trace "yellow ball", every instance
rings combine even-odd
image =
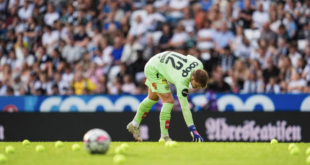
[[[61,141],[57,141],[55,144],[56,149],[57,148],[59,148],[63,147],[63,142]]]
[[[118,154],[114,156],[113,160],[114,164],[122,164],[126,162],[126,157],[123,155]]]
[[[122,149],[126,151],[127,150],[129,149],[129,145],[126,143],[122,143],[121,146]]]
[[[170,147],[170,145],[171,141],[167,141],[165,144],[166,147]]]
[[[307,147],[306,154],[306,155],[310,155],[310,146],[308,149]]]
[[[120,146],[117,146],[115,149],[115,154],[124,154],[125,152],[124,148]]]
[[[30,145],[30,141],[26,139],[21,143],[25,146],[26,146]]]
[[[293,148],[292,150],[291,148],[290,154],[293,155],[298,155],[300,152],[301,151],[297,148]]]
[[[298,148],[296,144],[292,143],[290,145],[289,143],[288,150],[294,149],[292,148]]]
[[[37,145],[35,149],[37,153],[38,151],[40,153],[45,151],[45,149],[43,145]]]
[[[12,154],[16,151],[15,150],[13,146],[8,146],[5,148],[5,152],[8,154]]]
[[[310,156],[308,156],[306,160],[306,163],[309,164],[310,164]]]
[[[158,142],[160,143],[164,143],[165,141],[165,140],[161,138],[161,140],[160,138]]]
[[[77,151],[81,150],[81,146],[78,144],[76,143],[72,145],[72,149],[73,151]]]
[[[178,145],[179,144],[175,141],[171,141],[169,144],[169,147],[177,147]]]
[[[277,139],[272,139],[270,143],[273,144],[277,144],[278,143]]]
[[[0,163],[3,163],[7,162],[7,158],[4,154],[0,154]]]

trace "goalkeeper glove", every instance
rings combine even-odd
[[[196,129],[195,125],[191,125],[190,127],[189,125],[189,129],[192,137],[193,137],[193,141],[196,142],[203,142],[204,140],[199,134]]]

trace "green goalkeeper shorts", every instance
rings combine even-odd
[[[170,93],[170,90],[168,82],[161,74],[157,72],[157,71],[153,66],[146,64],[145,69],[145,74],[147,79],[145,83],[151,90],[152,92],[159,93]]]

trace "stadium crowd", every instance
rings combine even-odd
[[[153,55],[165,51],[170,50],[185,54],[191,54],[201,60],[211,79],[207,89],[216,92],[249,93],[310,93],[310,0],[240,0],[92,0],[0,0],[0,95],[44,95],[119,94],[123,93],[136,94],[146,94],[148,89],[145,85],[144,65]],[[190,92],[206,92],[202,89],[197,90],[191,89]],[[171,90],[175,93],[175,88],[171,84]]]

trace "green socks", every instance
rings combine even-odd
[[[173,107],[174,104],[170,103],[163,103],[163,104],[160,115],[160,122],[161,134],[164,135],[168,135],[168,130],[170,125],[171,111]]]
[[[135,127],[139,127],[139,125],[141,122],[143,118],[145,118],[148,113],[151,109],[152,106],[156,103],[158,102],[153,100],[152,100],[147,97],[147,98],[144,99],[141,103],[138,108],[138,112],[137,110],[136,115],[133,121],[134,122],[132,122]]]

